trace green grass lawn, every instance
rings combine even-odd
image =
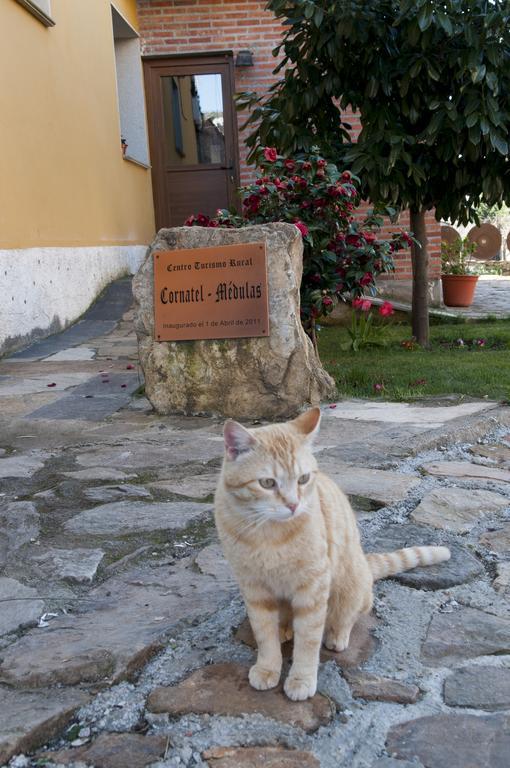
[[[415,345],[408,349],[401,344],[411,340],[411,330],[408,324],[395,324],[388,328],[386,347],[368,347],[356,353],[341,350],[341,344],[349,339],[346,329],[341,327],[322,327],[319,334],[319,352],[323,365],[336,381],[339,396],[358,397],[375,397],[392,400],[408,400],[428,396],[455,395],[502,400],[510,400],[510,320],[470,323],[450,323],[431,325],[431,349],[424,350]]]

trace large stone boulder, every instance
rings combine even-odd
[[[182,413],[186,414],[213,413],[236,418],[287,418],[295,415],[302,406],[319,403],[320,399],[334,393],[334,382],[322,367],[300,322],[300,286],[302,271],[302,240],[299,231],[291,224],[253,225],[242,229],[185,227],[160,230],[149,249],[146,259],[133,281],[135,301],[135,326],[138,339],[140,361],[145,375],[146,395],[159,414]],[[263,338],[167,342],[157,342],[154,338],[153,259],[154,251],[200,248],[262,241],[266,243],[269,302],[270,336]]]

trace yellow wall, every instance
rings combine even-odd
[[[106,0],[52,0],[51,9],[55,27],[47,28],[14,0],[1,0],[0,5],[0,28],[2,35],[0,50],[0,248],[24,248],[42,246],[122,245],[148,243],[154,234],[154,220],[150,171],[123,159],[121,153],[110,1]],[[134,28],[138,29],[135,0],[114,0],[115,7]]]

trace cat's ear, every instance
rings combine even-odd
[[[298,432],[309,440],[312,441],[317,435],[319,431],[321,416],[321,412],[319,407],[315,407],[308,410],[296,418],[291,423]]]
[[[238,456],[251,450],[255,443],[255,439],[247,429],[237,422],[232,420],[226,420],[224,427],[224,436],[226,455],[229,460],[235,460]]]

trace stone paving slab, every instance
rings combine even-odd
[[[465,707],[483,710],[493,711],[510,709],[510,671],[509,667],[483,666],[475,666],[470,668],[466,667],[454,671],[446,679],[444,685],[444,700],[447,705],[453,707]]]
[[[29,691],[25,692],[15,691],[5,687],[0,687],[0,764],[6,763],[13,755],[34,750],[60,732],[72,717],[76,710],[89,700],[89,695],[77,689],[67,690],[52,689],[43,691]]]
[[[417,719],[393,727],[388,734],[387,745],[388,751],[398,757],[411,760],[417,757],[428,768],[504,768],[508,768],[508,757],[510,753],[510,715],[479,716],[442,714]]]
[[[26,586],[13,578],[0,577],[0,636],[17,630],[21,627],[35,623],[43,611],[44,602],[39,599],[36,590]]]
[[[6,382],[0,383],[0,405],[5,397],[14,395],[17,397],[39,393],[45,393],[50,392],[55,395],[73,387],[81,385],[90,378],[90,372],[60,372],[57,373],[49,371],[48,373],[29,377],[9,377]]]
[[[420,484],[420,479],[415,477],[391,471],[379,470],[346,465],[327,472],[330,476],[348,496],[358,498],[367,499],[381,506],[389,506],[403,500],[409,492]],[[326,468],[331,462],[325,461]]]
[[[129,393],[121,394],[116,392],[103,396],[94,396],[89,397],[72,394],[55,402],[43,406],[26,415],[25,419],[66,420],[85,420],[98,421],[112,415],[130,401]]]
[[[460,478],[478,478],[482,480],[493,481],[505,483],[510,483],[510,471],[504,470],[470,462],[452,461],[446,461],[442,462],[433,462],[422,465],[423,470],[429,474],[445,477]]]
[[[59,352],[55,353],[44,359],[45,362],[58,362],[81,361],[94,360],[96,352],[93,348],[84,346],[79,346],[77,347],[72,347],[62,350]]]
[[[167,566],[149,569],[134,569],[124,574],[109,579],[89,592],[87,600],[80,603],[80,613],[54,619],[47,628],[29,631],[19,641],[4,650],[0,664],[0,681],[19,688],[37,688],[58,684],[69,686],[84,682],[103,686],[110,682],[130,676],[162,647],[165,635],[181,621],[194,619],[208,615],[227,599],[229,593],[221,589],[215,581],[180,564],[174,569]]]
[[[103,733],[93,743],[78,747],[40,753],[41,758],[50,760],[60,765],[79,762],[99,768],[142,768],[164,757],[169,742],[165,736],[152,734],[145,735],[128,733],[124,734],[113,734]]]
[[[470,447],[470,451],[473,455],[488,459],[496,464],[504,466],[506,468],[510,468],[510,446],[502,444],[488,445],[483,445],[477,444],[477,445]]]
[[[510,525],[508,523],[494,531],[488,532],[482,535],[479,540],[480,544],[487,547],[492,551],[504,554],[510,554]]]
[[[150,483],[149,488],[160,491],[166,491],[170,493],[186,496],[192,498],[204,498],[211,495],[215,491],[218,481],[218,473],[207,473],[199,475],[187,477],[179,480],[161,480],[157,482]]]
[[[313,732],[330,721],[333,715],[331,705],[327,698],[318,694],[305,701],[293,702],[284,695],[282,682],[275,688],[265,691],[254,691],[248,680],[248,668],[238,664],[224,663],[204,667],[176,686],[170,687],[157,687],[150,693],[147,704],[149,711],[155,713],[167,713],[173,717],[189,713],[234,716],[259,713],[265,716],[303,729],[308,732]]]
[[[484,568],[480,561],[470,553],[467,548],[452,538],[442,536],[440,540],[436,531],[426,526],[411,524],[390,524],[382,529],[370,540],[366,542],[365,547],[366,551],[387,552],[406,547],[418,545],[448,545],[451,552],[451,557],[448,561],[432,566],[416,568],[396,575],[391,578],[404,585],[418,589],[434,590],[448,588],[468,581],[484,573]]]
[[[34,455],[13,455],[6,458],[0,458],[0,478],[24,478],[31,477],[34,473],[43,468],[44,464],[41,460],[42,457],[38,454]]]
[[[204,752],[202,756],[210,768],[320,768],[320,764],[314,756],[301,750],[289,750],[282,747],[251,747],[245,748],[215,747]]]
[[[426,638],[422,648],[422,658],[425,663],[435,666],[451,666],[463,660],[483,655],[493,655],[510,654],[510,620],[492,615],[480,610],[468,607],[463,607],[451,613],[439,613],[434,615],[428,629]]]
[[[82,512],[64,523],[64,529],[73,534],[110,535],[117,536],[134,533],[141,531],[180,530],[185,528],[194,521],[211,514],[211,507],[204,504],[189,502],[168,502],[154,503],[125,500],[104,504]]]
[[[404,403],[389,403],[377,401],[362,401],[351,400],[337,403],[335,409],[330,412],[335,419],[381,422],[389,422],[393,424],[406,424],[421,427],[427,430],[443,427],[453,420],[463,418],[491,410],[495,407],[493,403],[485,403],[477,402],[460,404],[460,405],[426,407]]]
[[[365,672],[357,672],[347,671],[344,673],[354,697],[365,699],[371,701],[384,701],[405,704],[415,704],[421,694],[418,686],[378,675]]]
[[[73,549],[61,549],[51,548],[42,554],[33,556],[33,560],[39,565],[40,572],[51,578],[56,576],[71,583],[86,584],[91,584],[97,572],[98,567],[105,553],[102,549],[77,548]]]
[[[500,494],[490,491],[472,489],[468,492],[461,488],[442,488],[431,490],[421,501],[418,506],[411,514],[411,519],[418,523],[431,525],[438,528],[457,533],[468,533],[479,521],[498,513],[510,505],[510,499]]]

